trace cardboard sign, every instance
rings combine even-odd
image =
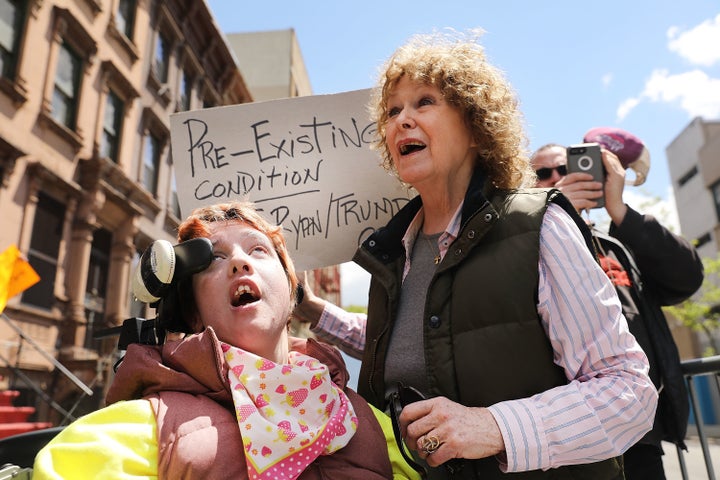
[[[379,154],[370,148],[376,129],[367,116],[368,89],[339,94],[301,97],[177,113],[171,116],[171,143],[181,214],[185,217],[196,207],[235,200],[251,200],[269,221],[282,226],[289,250],[298,271],[323,267],[349,261],[360,243],[377,228],[383,226],[414,195],[381,167]]]

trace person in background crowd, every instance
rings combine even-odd
[[[626,168],[637,156],[627,154],[639,150],[639,140],[627,132],[616,129],[594,129],[585,139],[601,141],[607,148],[603,148],[603,161],[606,173],[604,184],[592,180],[589,174],[580,172],[567,174],[566,147],[556,144],[543,145],[532,155],[531,160],[538,177],[537,185],[541,187],[554,187],[560,189],[579,211],[594,208],[598,197],[605,196],[605,209],[611,221],[608,234],[593,228],[593,237],[602,266],[618,293],[630,330],[648,356],[650,367],[650,376],[659,392],[659,403],[652,430],[646,434],[624,454],[625,475],[628,480],[660,480],[665,478],[662,459],[663,451],[661,441],[669,441],[686,450],[684,441],[689,415],[688,395],[677,349],[661,307],[678,303],[688,298],[700,288],[704,277],[703,264],[695,249],[684,239],[665,228],[653,216],[639,213],[623,202],[623,194],[626,181]],[[642,174],[647,174],[648,159]],[[614,142],[607,139],[610,134]]]
[[[338,350],[316,341],[288,338],[288,320],[295,303],[296,274],[279,227],[268,224],[249,203],[233,202],[196,209],[179,227],[179,242],[204,236],[212,242],[210,266],[178,283],[173,305],[167,311],[176,314],[159,318],[166,330],[187,333],[184,338],[159,345],[130,344],[107,396],[108,406],[73,422],[39,452],[34,465],[34,478],[78,478],[91,479],[132,478],[337,479],[375,480],[418,478],[398,454],[389,418],[347,387],[348,373]]]
[[[619,456],[651,428],[658,395],[648,376],[647,358],[629,331],[615,290],[594,257],[588,228],[567,199],[556,190],[520,188],[533,185],[535,176],[524,150],[526,142],[516,97],[499,70],[488,62],[474,32],[418,35],[395,51],[383,68],[370,105],[378,131],[377,146],[387,168],[419,194],[382,228],[368,237],[357,250],[353,260],[371,274],[367,316],[346,312],[309,292],[293,313],[301,320],[310,322],[316,334],[362,356],[358,392],[377,408],[390,409],[389,400],[410,387],[428,399],[405,404],[398,418],[405,442],[428,470],[428,478],[496,479],[513,472],[513,479],[578,479],[623,478]]]

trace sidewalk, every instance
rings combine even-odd
[[[687,438],[686,443],[689,451],[683,453],[689,480],[702,480],[710,478],[708,474],[701,446],[697,436],[692,436]],[[663,460],[667,480],[682,480],[682,473],[680,467],[677,450],[674,444],[663,442],[663,448],[665,453]],[[708,439],[708,446],[714,470],[715,478],[720,478],[720,439],[716,437]]]

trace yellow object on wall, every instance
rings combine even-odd
[[[7,303],[8,299],[29,288],[40,280],[39,276],[14,244],[12,245],[0,254],[0,312],[3,311]]]

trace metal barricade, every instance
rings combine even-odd
[[[697,377],[706,376],[710,376],[714,383],[719,395],[720,393],[720,355],[715,356],[688,360],[681,362],[683,372],[685,376],[691,403],[691,410],[693,414],[708,477],[709,480],[716,480],[716,477],[709,446],[709,440],[703,418],[703,414],[698,398],[696,386],[696,381]],[[684,480],[690,480],[683,452],[678,446],[677,450],[680,469]]]

